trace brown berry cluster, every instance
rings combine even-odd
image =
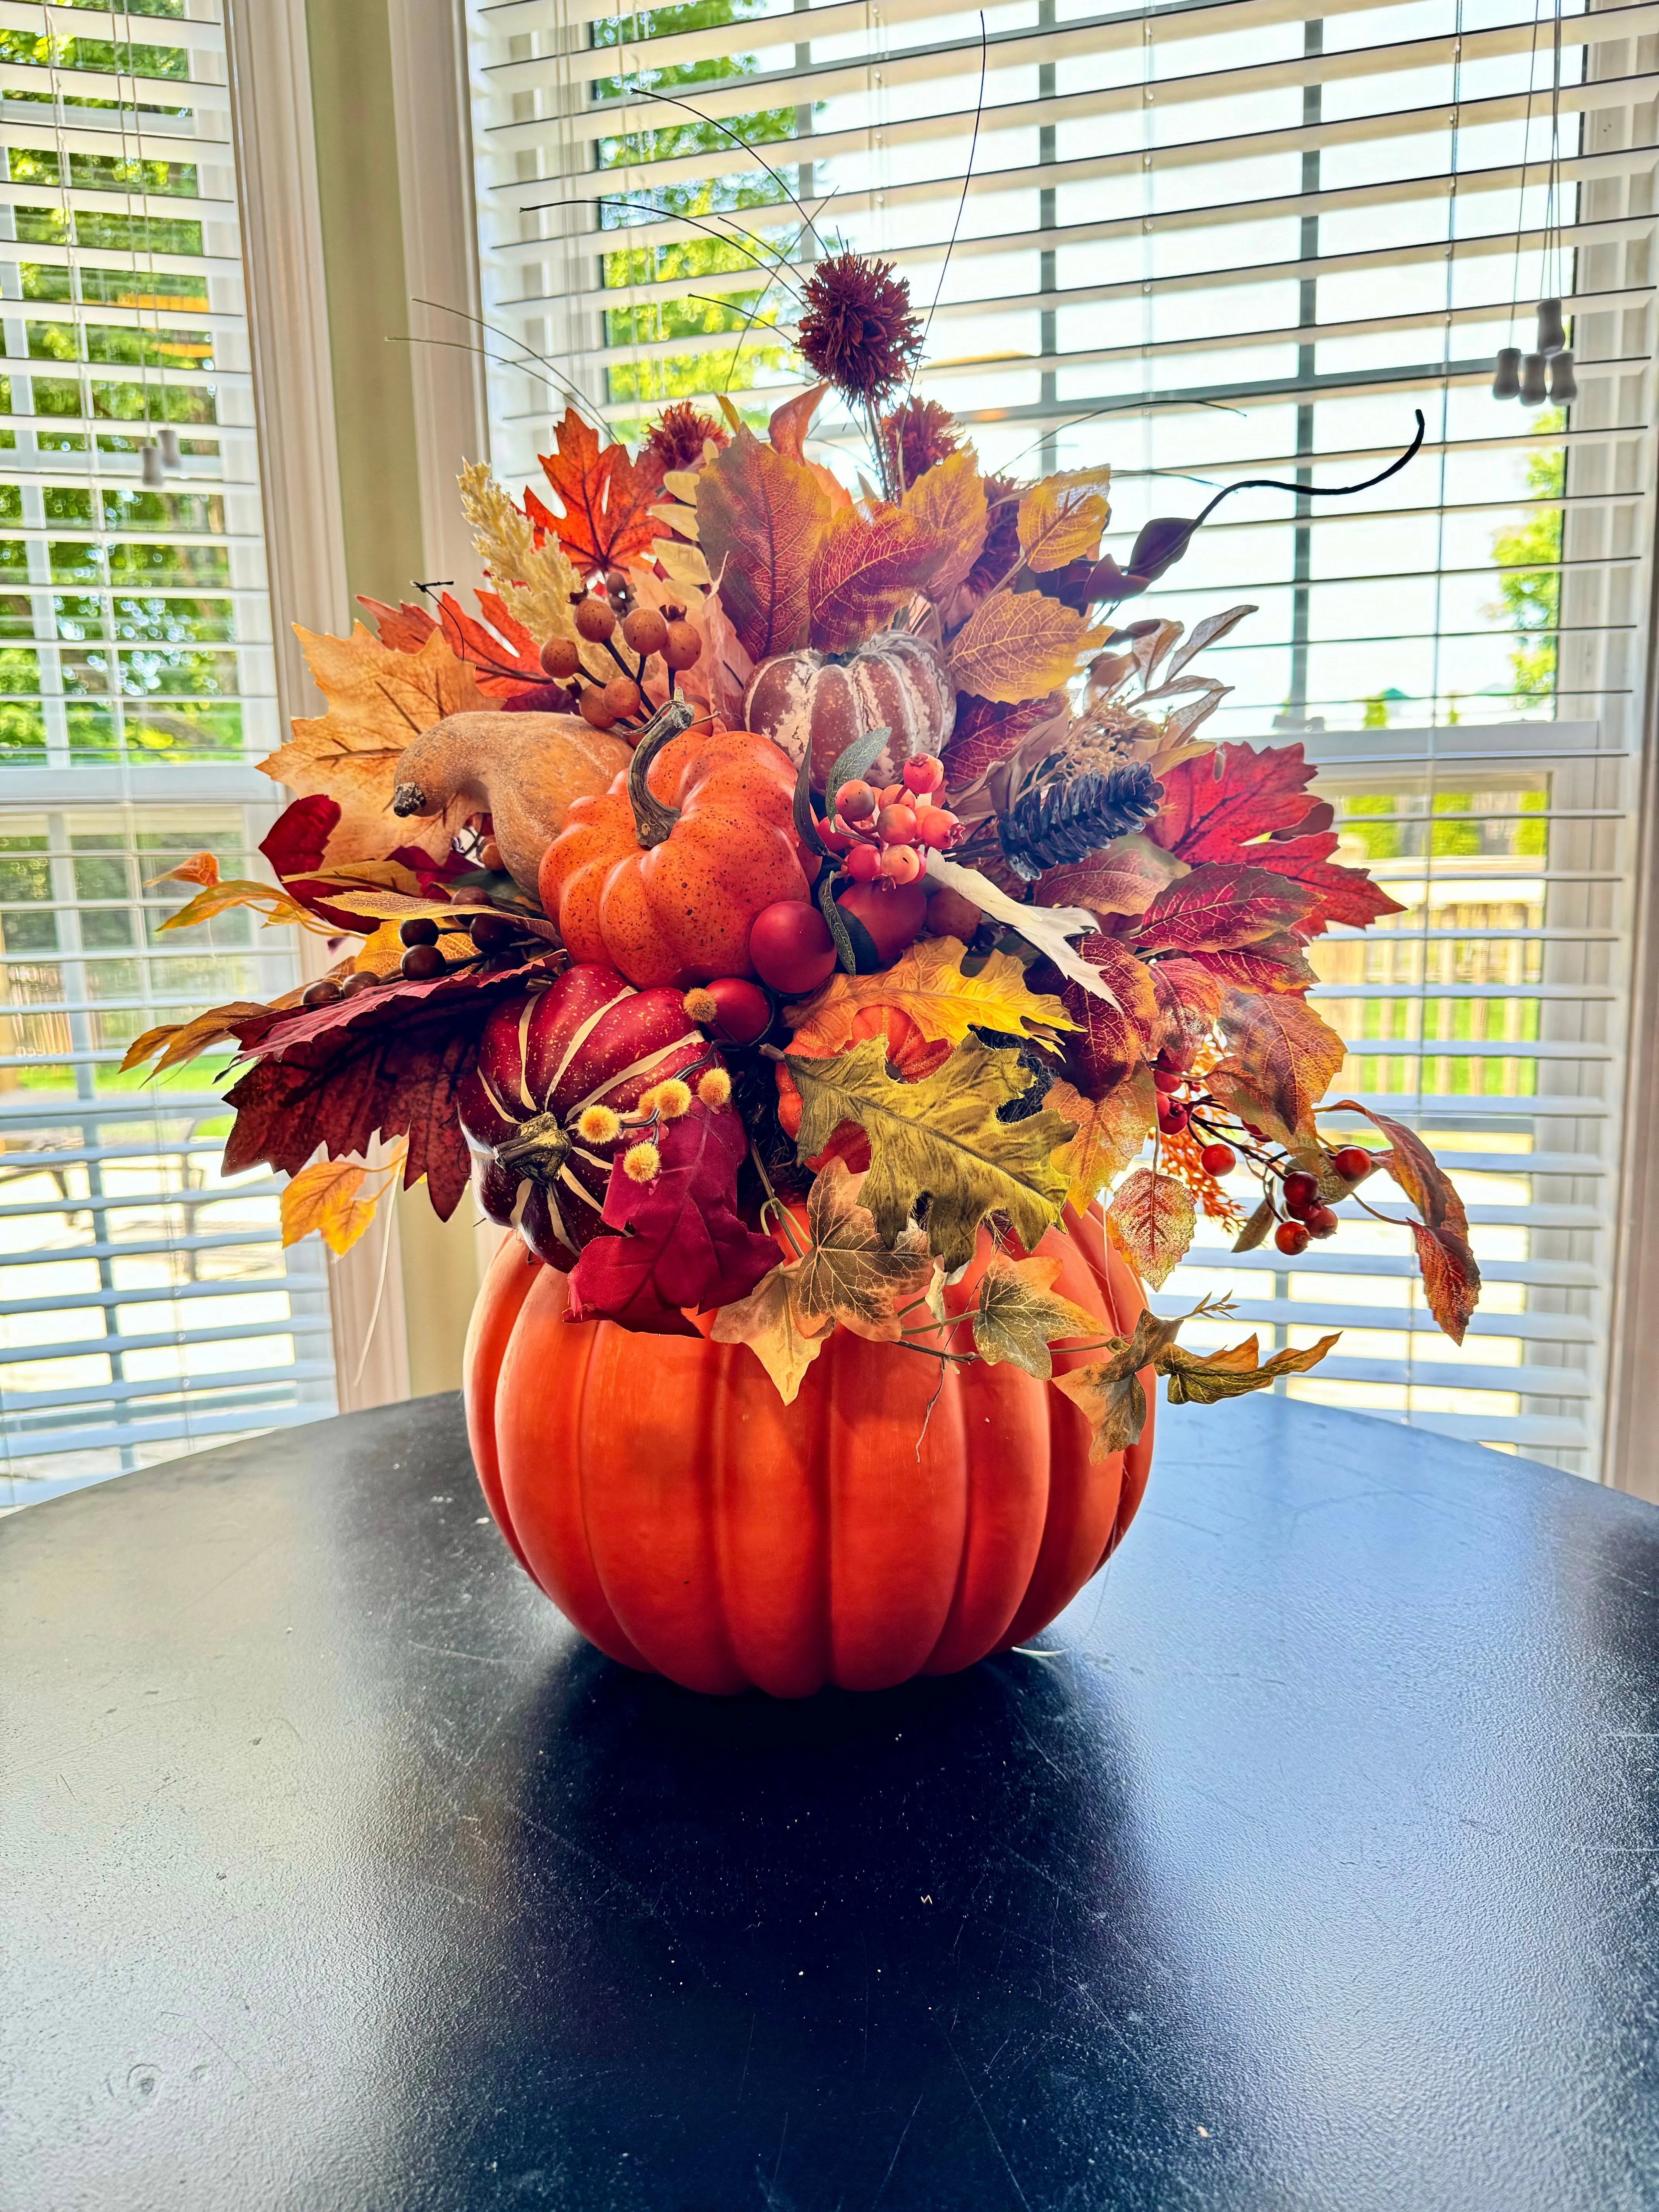
[[[396,980],[425,981],[502,958],[520,962],[534,949],[529,936],[514,916],[486,904],[484,893],[461,891],[451,902],[458,911],[441,926],[437,918],[423,915],[412,916],[401,922],[398,933],[404,949],[396,974],[380,976],[363,969],[317,979],[302,993],[301,1004],[308,1008],[322,1007]]]
[[[575,629],[580,640],[607,653],[619,672],[603,684],[591,681],[579,689],[576,705],[584,720],[599,731],[639,726],[650,713],[644,690],[650,660],[660,658],[665,671],[669,696],[673,696],[678,675],[696,664],[702,652],[702,636],[680,607],[628,606],[627,579],[619,571],[607,574],[605,597],[586,592],[574,596]],[[554,636],[541,647],[540,661],[545,673],[557,682],[569,682],[585,673],[580,646],[573,639]],[[631,668],[622,647],[635,658]]]
[[[830,850],[843,856],[846,873],[855,883],[872,884],[880,879],[902,885],[917,881],[925,872],[925,849],[946,850],[963,836],[963,824],[936,799],[945,778],[943,763],[934,755],[916,755],[904,763],[899,782],[878,788],[860,779],[847,781],[836,792],[834,817],[817,825],[820,836]]]

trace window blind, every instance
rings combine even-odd
[[[1224,484],[1266,474],[1304,488],[1364,477],[1406,444],[1420,406],[1428,434],[1415,465],[1356,501],[1248,490],[1231,501],[1148,601],[1190,623],[1243,598],[1259,609],[1206,663],[1234,688],[1210,728],[1224,741],[1302,740],[1336,783],[1347,854],[1372,864],[1407,909],[1369,944],[1323,943],[1320,996],[1351,1046],[1345,1089],[1419,1128],[1458,1173],[1491,1289],[1463,1350],[1429,1340],[1397,1232],[1358,1222],[1305,1267],[1205,1249],[1158,1302],[1227,1286],[1285,1341],[1348,1326],[1339,1356],[1291,1388],[1595,1471],[1620,1128],[1626,916],[1621,821],[1646,710],[1652,482],[1652,238],[1659,10],[1515,0],[1417,0],[1407,5],[1195,0],[1115,11],[1059,0],[972,11],[915,0],[866,7],[708,0],[620,17],[576,0],[471,4],[485,329],[498,469],[526,480],[572,386],[626,435],[665,399],[726,391],[757,422],[799,383],[787,333],[793,272],[836,241],[884,254],[908,276],[929,332],[919,388],[969,425],[984,463],[1018,474],[1110,461],[1118,557],[1150,516],[1190,514]],[[1493,355],[1528,337],[1533,304],[1559,291],[1571,329],[1579,392],[1569,406],[1527,410],[1490,396]],[[828,416],[819,455],[858,465],[853,426]],[[430,309],[421,331],[455,341],[454,320]]]
[[[158,932],[193,887],[155,880],[192,851],[213,850],[225,876],[268,874],[255,849],[278,795],[251,767],[277,739],[222,30],[210,0],[135,0],[116,9],[5,3],[0,19],[0,1505],[15,1504],[205,1443],[333,1410],[327,1283],[310,1248],[282,1253],[273,1177],[222,1178],[217,1163],[229,1118],[203,1063],[149,1087],[118,1073],[126,1044],[143,1030],[237,995],[266,1000],[297,980],[290,947],[237,913],[188,934]],[[142,445],[160,444],[146,482]]]

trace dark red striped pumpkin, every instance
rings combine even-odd
[[[460,1085],[460,1119],[475,1159],[479,1200],[491,1219],[516,1227],[532,1254],[565,1271],[602,1227],[601,1213],[611,1161],[583,1144],[574,1125],[586,1107],[601,1103],[620,1115],[632,1110],[647,1088],[711,1057],[704,1036],[685,1015],[681,993],[665,986],[638,991],[614,969],[591,963],[567,969],[549,988],[504,1001],[492,1011],[483,1033],[477,1065]]]

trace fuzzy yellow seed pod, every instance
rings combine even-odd
[[[604,1105],[595,1104],[586,1109],[578,1120],[577,1131],[583,1141],[592,1146],[606,1146],[613,1143],[620,1133],[621,1123],[617,1113]]]
[[[657,1085],[653,1095],[653,1109],[663,1120],[669,1121],[679,1118],[688,1111],[692,1102],[692,1096],[689,1086],[678,1078],[669,1078]]]
[[[684,1010],[688,1018],[701,1026],[705,1026],[717,1018],[719,1010],[718,1003],[711,993],[701,988],[694,988],[684,994],[683,1000]]]
[[[715,1109],[724,1108],[731,1099],[731,1078],[724,1068],[711,1066],[703,1073],[697,1084],[697,1097],[705,1106]]]
[[[625,1174],[636,1182],[645,1184],[655,1179],[660,1169],[660,1154],[655,1144],[647,1140],[633,1145],[623,1156],[623,1164]]]

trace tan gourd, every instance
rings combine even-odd
[[[439,814],[459,799],[489,815],[504,866],[520,887],[534,896],[541,858],[562,828],[568,806],[577,798],[599,796],[629,764],[632,750],[623,739],[596,730],[579,717],[552,714],[481,711],[451,715],[417,736],[399,758],[392,806],[398,816]]]

